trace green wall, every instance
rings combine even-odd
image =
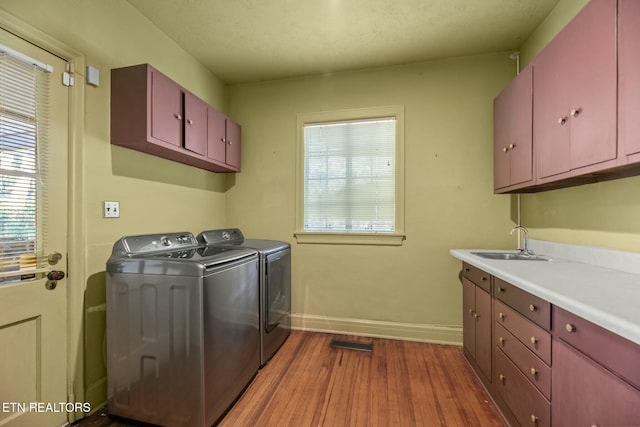
[[[619,180],[533,194],[522,195],[522,223],[529,227],[531,237],[539,239],[574,244],[606,247],[616,249],[640,252],[640,177],[632,177]],[[530,62],[535,56],[586,4],[588,0],[561,0],[558,5],[521,48],[524,63]]]
[[[297,327],[451,342],[461,342],[461,287],[457,277],[461,264],[449,255],[450,248],[515,247],[516,241],[508,235],[511,227],[509,197],[493,195],[492,142],[492,99],[515,76],[515,65],[506,52],[393,67],[231,86],[228,90],[230,114],[243,124],[243,172],[235,177],[235,185],[227,194],[226,216],[228,225],[238,226],[249,236],[290,241],[293,249],[293,301],[294,323]],[[297,244],[293,236],[295,229],[296,114],[302,113],[397,104],[405,105],[405,226],[407,238],[401,247]]]
[[[80,292],[84,300],[84,337],[69,337],[81,344],[76,353],[84,355],[85,365],[73,374],[86,391],[86,396],[77,398],[91,403],[94,409],[106,401],[106,370],[104,362],[105,315],[105,264],[114,242],[123,235],[173,231],[199,231],[225,225],[225,205],[226,177],[110,145],[110,69],[118,67],[148,62],[217,108],[224,109],[224,85],[213,75],[143,17],[124,0],[2,0],[0,6],[16,17],[86,55],[86,63],[100,69],[100,87],[85,86],[84,134],[79,137],[84,151],[81,159],[84,207],[86,214],[86,241],[82,249],[87,268],[84,277],[69,278],[69,292]],[[120,200],[121,219],[102,219],[103,200]],[[84,70],[78,70],[77,84],[83,85]]]

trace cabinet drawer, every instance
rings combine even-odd
[[[502,326],[506,329],[535,354],[543,360],[547,364],[551,365],[551,337],[550,333],[534,324],[500,301],[495,301],[495,323]]]
[[[553,331],[556,336],[584,353],[636,387],[640,390],[640,346],[598,326],[580,317],[554,306],[553,311]]]
[[[467,263],[463,262],[463,276],[477,285],[486,291],[491,293],[490,275],[482,270],[474,266]]]
[[[535,355],[508,331],[497,323],[495,333],[497,347],[505,353],[524,375],[530,381],[538,388],[547,399],[551,399],[551,368]]]
[[[514,309],[546,330],[550,330],[551,326],[551,307],[550,303],[500,279],[494,277],[495,285],[495,294],[496,298],[502,301]]]
[[[502,351],[498,350],[495,357],[496,369],[496,392],[506,404],[513,415],[521,426],[533,425],[537,427],[545,427],[550,426],[551,420],[551,408],[549,403],[545,398],[527,379],[507,357]]]

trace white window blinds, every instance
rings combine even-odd
[[[1,51],[0,56],[0,283],[32,277],[29,273],[37,267],[46,264],[42,251],[46,217],[42,214],[45,203],[46,162],[48,119],[47,111],[49,74],[41,68]]]
[[[304,232],[345,232],[368,233],[395,232],[396,162],[396,118],[379,118],[377,119],[332,123],[304,124]]]

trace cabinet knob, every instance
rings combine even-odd
[[[535,305],[531,304],[530,304],[529,308],[531,312],[534,312],[538,309],[537,308]]]
[[[514,144],[510,144],[508,148],[511,149],[515,148],[516,145]]]
[[[479,317],[480,316],[476,313],[473,314],[474,319],[478,319]]]
[[[508,151],[508,147],[504,147],[503,149],[503,153],[504,151],[505,153]]]
[[[231,145],[232,145],[233,142],[230,140],[228,140],[228,144]]]
[[[497,290],[498,293],[501,293],[505,291],[505,288],[502,287],[498,287]]]
[[[575,108],[577,109],[572,109],[570,113],[572,117],[577,117],[581,112],[581,108]]]
[[[500,381],[503,382],[507,379],[506,378],[503,374],[500,374],[499,377]]]
[[[485,281],[489,279],[488,278],[484,276],[481,276],[481,281]]]
[[[181,115],[176,113],[175,115],[174,115],[176,119],[181,120],[182,120],[182,116]]]
[[[569,323],[568,322],[565,326],[566,331],[572,333],[570,332],[574,332],[576,328],[575,327],[575,326]]]
[[[193,123],[193,120],[189,119],[187,119],[187,123],[190,125],[194,124]]]
[[[222,136],[221,141],[222,143],[226,143],[226,139],[223,137]]]
[[[536,417],[533,413],[530,418],[531,422],[535,424],[536,422],[537,424],[538,417]]]
[[[538,340],[535,337],[531,337],[530,342],[531,340],[531,344],[536,344]]]
[[[505,343],[505,339],[503,337],[499,337],[499,342],[503,347]]]
[[[558,124],[563,125],[566,123],[567,119],[566,117],[560,117],[558,120]]]
[[[473,309],[469,309],[468,311],[470,315],[473,315]]]
[[[499,314],[499,318],[502,319],[506,318],[505,317],[505,316],[501,311]]]
[[[531,375],[535,377],[536,376],[538,372],[535,368],[531,368],[530,371]]]

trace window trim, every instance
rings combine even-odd
[[[401,246],[403,241],[406,237],[404,230],[404,193],[405,189],[404,176],[404,105],[385,106],[327,111],[297,114],[296,163],[296,226],[294,236],[299,244],[338,244],[361,245],[380,245]],[[395,211],[395,232],[388,232],[354,233],[338,232],[304,232],[304,126],[309,124],[377,119],[391,117],[396,118],[396,157],[395,194],[396,198]]]

